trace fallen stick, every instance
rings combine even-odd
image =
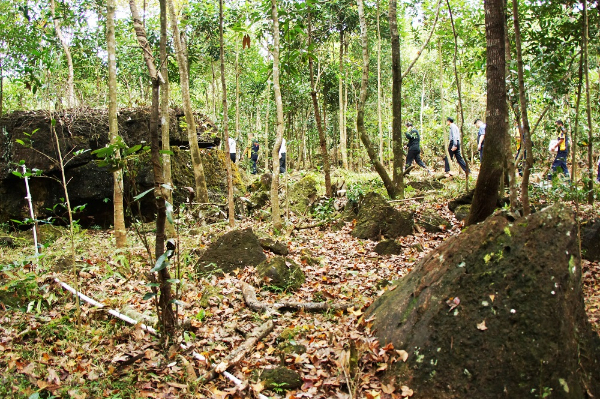
[[[242,281],[242,294],[247,305],[254,311],[276,310],[287,309],[294,310],[317,311],[340,310],[347,310],[348,308],[353,306],[353,304],[335,304],[324,302],[281,302],[271,303],[261,302],[257,300],[254,287]]]
[[[294,230],[300,230],[313,228],[323,226],[323,225],[331,223],[331,221],[323,221],[311,225],[299,226],[294,226]]]
[[[84,301],[89,304],[99,308],[105,308],[105,305],[77,291],[72,287],[56,278],[53,280],[61,285],[66,290],[77,296]],[[109,308],[108,313],[132,325],[137,325],[139,321],[124,315],[114,310],[110,309]],[[226,371],[223,371],[223,375],[240,388],[244,387],[242,381]],[[202,355],[192,350],[192,356],[204,363],[208,363],[208,360]],[[140,323],[142,328],[143,329],[154,335],[158,335],[157,331],[153,327],[147,326],[144,324]],[[259,399],[268,399],[265,395],[259,394]],[[185,345],[181,344],[181,348],[185,350],[189,349]],[[212,365],[214,369],[216,366]]]
[[[238,363],[253,349],[257,342],[261,340],[273,330],[274,326],[272,320],[268,320],[268,321],[257,327],[249,334],[249,336],[244,343],[234,350],[217,365],[213,365],[211,370],[202,377],[203,382],[208,382],[216,378],[219,373],[223,373],[230,367]]]
[[[419,196],[421,197],[414,197],[402,199],[394,200],[388,200],[389,203],[402,202],[406,201],[420,199],[424,199],[425,197],[423,196]]]

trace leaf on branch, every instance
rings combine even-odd
[[[157,261],[154,268],[150,270],[152,271],[150,272],[157,272],[166,268],[169,264],[168,258],[173,252],[172,250],[168,250],[160,256]]]
[[[150,192],[154,190],[154,188],[151,188],[138,195],[134,197],[134,201],[138,201]]]

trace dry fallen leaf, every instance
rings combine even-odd
[[[492,302],[494,301],[495,297],[496,296],[492,294],[490,295],[489,296]]]
[[[393,382],[392,382],[388,385],[382,384],[382,389],[384,393],[389,394],[393,393],[395,391],[395,387]]]
[[[488,329],[485,324],[485,320],[483,321],[482,322],[477,324],[477,328],[482,331],[484,331]]]
[[[264,390],[264,386],[260,380],[258,383],[250,385],[253,391],[257,393],[257,394],[263,391]]]
[[[397,353],[403,361],[403,362],[407,362],[406,361],[409,355],[407,354],[409,353],[404,350],[396,350]]]
[[[228,363],[226,362],[220,362],[215,369],[215,372],[220,373],[221,373],[227,369],[228,365]]]
[[[404,397],[409,397],[413,396],[414,393],[412,389],[411,389],[407,386],[401,386],[401,391],[402,389],[401,396]]]

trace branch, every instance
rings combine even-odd
[[[401,81],[403,80],[410,71],[428,44],[435,30],[439,16],[442,0],[438,0],[438,4],[435,18],[434,23],[427,39],[420,50],[418,52],[416,57],[415,58],[401,77]]]
[[[132,15],[134,31],[135,31],[137,40],[139,44],[143,51],[143,56],[148,68],[151,79],[158,79],[164,83],[164,80],[154,64],[154,58],[146,35],[145,30],[140,17],[139,12],[136,5],[134,0],[130,0],[129,3]]]
[[[340,310],[347,310],[348,308],[353,306],[353,304],[334,304],[326,302],[280,302],[272,303],[261,302],[257,300],[254,287],[242,281],[242,294],[247,305],[254,311],[277,310],[283,309],[292,310],[317,311]]]

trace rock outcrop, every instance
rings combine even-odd
[[[247,266],[256,266],[267,259],[257,238],[250,228],[242,230],[233,230],[223,235],[212,244],[208,248],[201,256],[196,266],[196,270],[199,275],[204,275],[213,273],[218,274],[229,273],[237,269],[242,269]]]
[[[351,234],[355,237],[363,239],[380,240],[382,236],[386,238],[392,239],[412,234],[414,225],[414,218],[412,213],[407,211],[399,211],[389,205],[385,199],[377,193],[371,192],[366,195],[359,205],[358,215],[356,217],[357,222]]]

